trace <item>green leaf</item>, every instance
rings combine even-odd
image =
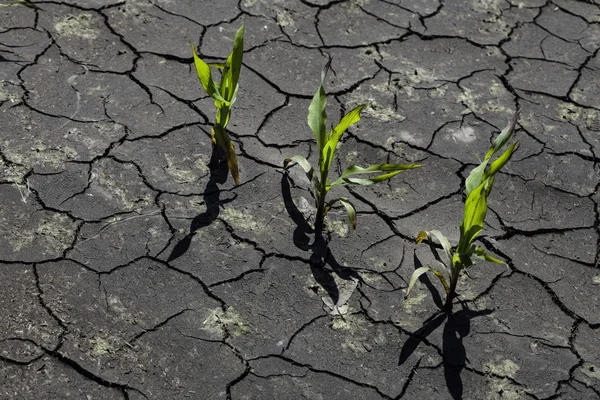
[[[206,93],[216,101],[222,102],[226,105],[229,105],[229,102],[222,98],[217,85],[214,83],[209,65],[199,58],[196,52],[195,48],[192,43],[192,48],[195,66],[197,74],[202,86]]]
[[[448,260],[448,265],[451,265],[452,261],[452,247],[449,241],[440,231],[436,230],[432,230],[430,231],[422,231],[418,237],[421,237],[421,233],[425,233],[427,237],[431,243],[431,236],[435,236],[443,248]],[[431,251],[436,255],[435,249],[432,245]],[[421,239],[418,243],[424,239]]]
[[[344,132],[352,125],[360,120],[360,114],[366,105],[366,104],[358,106],[346,114],[334,129],[330,133],[328,140],[322,152],[322,156],[325,161],[324,164],[324,169],[329,170],[333,159],[333,155],[336,149],[338,143]]]
[[[314,134],[320,152],[322,152],[327,140],[326,127],[326,122],[327,118],[325,109],[327,100],[326,99],[326,93],[323,86],[326,74],[332,60],[330,60],[323,69],[321,83],[314,95],[308,110],[308,123]]]
[[[219,69],[224,69],[226,65],[225,63],[208,63],[209,67],[213,67]]]
[[[288,169],[289,165],[292,161],[295,162],[303,168],[308,179],[311,183],[313,194],[316,200],[319,201],[320,191],[320,184],[319,179],[313,168],[305,158],[301,156],[297,155],[290,158],[286,158],[284,161],[284,169]]]
[[[238,30],[234,38],[234,46],[232,51],[228,57],[224,67],[220,87],[220,92],[223,98],[233,104],[236,98],[238,87],[239,78],[241,70],[243,55],[243,49],[244,43],[243,39],[244,31],[244,26],[243,22],[241,26]]]
[[[439,271],[434,269],[427,266],[424,266],[419,268],[414,271],[409,282],[407,293],[404,299],[408,298],[411,291],[418,278],[422,275],[428,272],[432,272],[439,279],[448,295],[449,291],[449,287],[446,280],[445,276]]]
[[[345,198],[340,198],[339,200],[346,209],[347,214],[350,226],[353,231],[356,231],[357,221],[356,211],[354,206],[350,201]]]
[[[489,161],[490,160],[486,159],[480,165],[473,169],[467,178],[465,182],[465,189],[467,196],[471,193],[473,189],[479,186],[482,182],[486,167]]]
[[[517,110],[508,124],[502,131],[498,137],[494,141],[491,147],[488,151],[485,157],[485,161],[489,159],[506,144],[512,135],[514,131],[515,126],[519,116],[519,111]]]
[[[471,257],[473,255],[471,251],[466,251],[468,252],[461,252],[463,253],[456,252],[454,253],[453,258],[453,263],[452,267],[458,270],[459,271],[465,268],[472,266],[473,264]]]
[[[503,261],[498,259],[488,254],[482,247],[478,246],[473,246],[472,251],[473,249],[473,255],[477,256],[476,257],[485,261],[493,262],[499,264],[505,265],[507,264]]]
[[[486,179],[494,175],[510,158],[515,149],[516,144],[511,145],[507,151],[497,160],[495,161],[488,167],[489,162],[492,156],[502,148],[512,136],[517,120],[519,116],[519,112],[517,111],[507,126],[494,141],[480,165],[473,169],[467,178],[465,184],[465,189],[467,196]]]
[[[327,186],[327,190],[336,185],[344,185],[351,184],[368,185],[376,183],[390,178],[401,172],[408,170],[417,168],[423,166],[419,164],[376,164],[365,168],[358,166],[352,166],[347,168],[338,179],[331,184]],[[372,172],[384,172],[383,174],[370,178],[361,179],[357,178],[350,178],[350,176],[359,174],[374,173]]]
[[[334,204],[339,201],[345,208],[346,210],[349,222],[349,225],[354,232],[356,230],[357,220],[356,211],[354,206],[346,197],[342,197],[330,201],[324,208],[323,216],[325,216]]]
[[[490,167],[488,171],[486,171],[485,176],[487,178],[494,176],[510,159],[516,148],[519,142],[515,142],[510,146],[507,149],[500,157],[490,164]]]
[[[470,193],[466,199],[465,204],[463,220],[460,227],[460,240],[457,249],[457,253],[463,253],[467,251],[474,238],[482,231],[487,210],[487,198],[492,189],[494,177],[490,177]]]

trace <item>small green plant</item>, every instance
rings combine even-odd
[[[234,46],[225,63],[208,64],[199,58],[193,45],[192,49],[196,71],[203,88],[214,101],[217,111],[211,134],[213,144],[210,165],[215,166],[218,162],[218,148],[223,149],[229,170],[236,184],[240,182],[238,162],[234,147],[226,129],[231,116],[231,109],[237,97],[238,85],[242,62],[243,50],[244,23],[242,24],[234,38]],[[221,80],[218,84],[212,79],[211,66],[221,70]]]
[[[507,126],[494,141],[480,165],[473,169],[467,178],[465,184],[466,198],[463,218],[460,228],[460,236],[458,245],[454,250],[448,240],[439,230],[421,231],[418,235],[416,240],[417,244],[427,239],[434,257],[444,268],[450,279],[450,285],[441,270],[426,266],[420,267],[413,272],[408,286],[407,297],[419,277],[427,272],[431,272],[441,281],[446,293],[445,309],[451,312],[453,299],[456,295],[456,288],[460,272],[464,269],[473,265],[473,257],[501,264],[505,263],[493,257],[486,253],[483,248],[472,243],[476,237],[483,229],[487,208],[487,199],[492,190],[495,174],[509,161],[517,147],[518,141],[512,144],[496,159],[492,163],[491,158],[506,145],[513,133],[519,114],[517,110]],[[433,237],[437,238],[444,251],[445,261],[440,257],[434,244]]]
[[[403,171],[416,168],[422,166],[417,164],[376,164],[364,168],[357,166],[350,166],[333,183],[328,183],[329,173],[337,145],[343,134],[349,127],[359,121],[361,111],[365,108],[366,104],[361,105],[348,112],[335,127],[330,130],[329,135],[326,131],[326,93],[323,85],[331,63],[331,58],[321,73],[321,83],[314,96],[308,110],[308,123],[315,136],[319,152],[318,169],[318,175],[305,158],[297,155],[284,160],[284,169],[287,169],[292,161],[296,163],[302,167],[311,183],[313,195],[315,199],[317,211],[315,218],[315,231],[318,236],[321,232],[324,218],[335,203],[340,202],[346,209],[350,227],[355,231],[357,222],[355,206],[345,197],[337,198],[325,203],[327,193],[335,186],[352,185],[369,185],[389,179]],[[382,173],[370,178],[355,178],[351,176],[369,173]]]

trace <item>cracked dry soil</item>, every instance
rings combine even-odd
[[[600,183],[600,2],[593,0],[229,0],[199,2],[171,0],[38,1],[41,11],[19,6],[0,9],[0,399],[478,399],[600,399]],[[343,165],[422,161],[426,166],[378,186],[338,189],[353,200],[359,212],[357,233],[349,233],[341,209],[330,212],[327,228],[330,241],[326,269],[311,268],[307,246],[312,241],[304,216],[311,211],[312,200],[303,174],[292,169],[288,180],[281,171],[282,159],[298,153],[315,161],[312,136],[306,122],[306,111],[328,54],[333,56],[333,71],[326,83],[331,121],[358,104],[368,102],[362,121],[350,130],[337,153]],[[517,108],[522,111],[517,134],[521,148],[497,179],[481,244],[509,266],[479,263],[459,282],[460,299],[451,318],[437,312],[434,283],[424,278],[407,301],[403,296],[416,261],[429,262],[427,246],[416,247],[413,239],[421,229],[440,229],[456,244],[462,212],[464,178]],[[223,169],[209,170],[212,101],[204,95],[194,71],[189,43],[195,44],[203,58],[217,62],[229,52],[234,32],[244,20],[246,25],[244,67],[230,128],[239,155],[242,183],[235,187]]]

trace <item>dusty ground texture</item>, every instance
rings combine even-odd
[[[494,399],[596,399],[600,397],[600,219],[599,215],[600,109],[600,3],[596,0],[356,0],[82,1],[38,1],[40,8],[0,7],[0,399],[8,399]],[[426,167],[401,174],[387,184],[335,192],[350,197],[359,211],[357,233],[349,233],[342,210],[333,209],[328,218],[329,252],[324,270],[310,265],[312,235],[306,217],[314,211],[308,183],[299,168],[283,174],[282,159],[300,153],[314,162],[313,137],[306,123],[306,110],[328,55],[335,57],[327,82],[330,121],[357,104],[369,102],[360,123],[350,129],[338,151],[340,165],[421,161]],[[453,316],[438,313],[438,283],[424,278],[406,301],[407,282],[417,262],[429,263],[428,246],[413,244],[420,229],[440,229],[456,244],[462,213],[464,178],[517,108],[522,109],[517,132],[521,145],[512,162],[497,176],[485,230],[478,241],[509,267],[481,262],[461,279]],[[235,187],[223,168],[209,169],[212,102],[203,94],[192,64],[190,41],[207,61],[222,61],[242,20],[246,23],[245,52],[240,91],[230,128],[239,155],[242,183]]]

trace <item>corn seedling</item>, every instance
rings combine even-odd
[[[314,96],[308,110],[308,123],[314,134],[319,151],[318,174],[304,157],[297,155],[284,160],[284,169],[288,168],[293,161],[302,167],[312,185],[312,192],[315,199],[317,211],[315,218],[315,231],[318,236],[321,232],[324,218],[333,205],[339,201],[346,209],[350,227],[355,231],[357,220],[355,207],[347,197],[341,197],[325,202],[327,193],[335,186],[354,185],[369,185],[389,179],[403,171],[416,168],[422,166],[417,164],[376,164],[364,168],[357,166],[349,166],[333,183],[328,183],[329,173],[337,145],[343,134],[349,127],[359,121],[361,112],[367,104],[360,105],[349,112],[343,117],[336,127],[331,129],[329,133],[326,132],[326,93],[323,85],[331,63],[330,59],[321,73],[321,83]],[[356,178],[352,176],[370,173],[381,173],[370,178]]]
[[[446,300],[445,307],[447,311],[451,311],[460,271],[473,265],[473,257],[486,261],[504,264],[504,262],[493,257],[485,252],[483,248],[472,243],[476,237],[483,229],[487,208],[487,199],[492,190],[495,175],[510,159],[517,147],[518,141],[512,144],[495,160],[491,161],[492,157],[506,145],[513,133],[519,115],[518,110],[507,126],[494,141],[481,163],[468,176],[465,184],[466,198],[463,218],[460,228],[460,236],[458,246],[454,249],[447,238],[439,230],[420,231],[415,242],[420,243],[427,239],[431,250],[436,260],[445,270],[441,270],[427,266],[420,267],[413,272],[408,287],[407,298],[419,277],[428,272],[433,273],[440,281],[446,291]],[[434,236],[443,249],[444,260],[439,255],[433,241]],[[445,277],[444,271],[449,275],[450,285]]]
[[[226,129],[231,116],[231,109],[237,97],[238,85],[242,62],[243,52],[243,46],[244,24],[241,25],[234,38],[234,46],[225,63],[208,64],[199,58],[193,45],[192,46],[195,68],[202,87],[213,100],[217,110],[215,121],[211,132],[212,144],[212,152],[210,165],[214,166],[218,161],[218,147],[222,149],[226,157],[228,168],[236,184],[239,184],[239,171],[237,157],[231,140]],[[211,67],[215,67],[221,70],[221,79],[220,83],[215,82],[212,77]]]

